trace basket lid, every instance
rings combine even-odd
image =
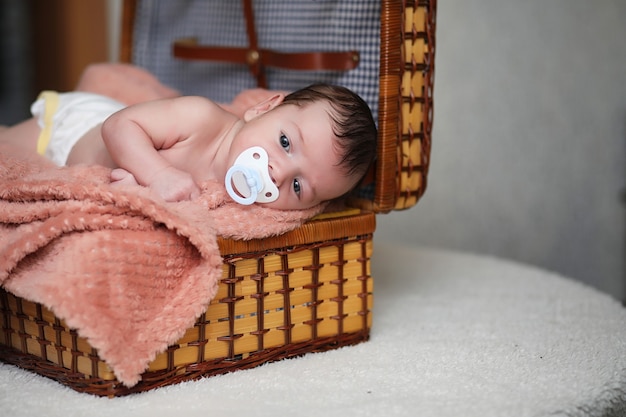
[[[381,32],[379,110],[379,140],[375,179],[375,191],[372,208],[376,212],[407,209],[416,204],[426,189],[430,155],[433,117],[433,101],[436,0],[416,2],[383,1],[381,12]]]

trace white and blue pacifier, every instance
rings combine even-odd
[[[227,172],[225,179],[225,186],[230,197],[237,202],[243,205],[250,205],[256,202],[263,203],[267,203],[275,201],[279,195],[279,191],[269,175],[269,160],[267,152],[261,147],[255,146],[243,151],[236,159],[233,165]]]

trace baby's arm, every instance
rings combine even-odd
[[[151,188],[167,201],[178,201],[197,197],[200,191],[191,174],[179,169],[162,155],[159,151],[169,149],[193,136],[200,129],[208,129],[207,121],[215,117],[218,106],[206,99],[197,97],[180,97],[143,103],[123,109],[107,119],[102,126],[102,137],[113,160],[119,167],[132,175],[137,183]],[[113,180],[119,180],[119,170]]]

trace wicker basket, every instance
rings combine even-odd
[[[378,156],[375,175],[375,195],[372,201],[358,201],[359,208],[312,220],[296,230],[281,236],[261,240],[239,241],[220,239],[219,244],[224,261],[222,277],[218,293],[206,311],[179,341],[155,359],[136,386],[129,388],[121,384],[91,346],[45,307],[0,290],[1,330],[0,335],[0,359],[54,379],[78,391],[104,396],[120,396],[182,381],[253,367],[263,363],[357,343],[368,339],[372,323],[373,281],[370,272],[375,214],[414,206],[425,190],[430,150],[436,0],[419,1],[383,0],[381,4],[381,30]],[[129,36],[135,1],[125,0],[122,56],[130,57]]]

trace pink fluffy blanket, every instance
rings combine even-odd
[[[280,211],[256,206],[241,206],[231,201],[220,183],[205,183],[200,199],[190,202],[167,203],[154,197],[143,187],[111,187],[108,168],[93,166],[56,167],[37,155],[26,155],[15,149],[0,144],[0,285],[16,295],[46,306],[97,349],[99,355],[112,369],[118,379],[127,386],[135,385],[156,355],[178,340],[204,310],[215,295],[221,274],[222,261],[215,236],[243,239],[259,238],[282,233],[297,227],[319,211],[320,207],[304,211]]]

